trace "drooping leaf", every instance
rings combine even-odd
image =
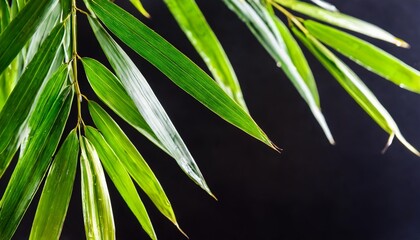
[[[84,137],[80,140],[81,150],[80,164],[81,170],[81,183],[82,199],[83,215],[86,234],[86,239],[91,240],[110,240],[115,239],[115,228],[112,210],[111,203],[104,173],[96,150],[89,140]]]
[[[323,130],[327,138],[331,144],[335,143],[321,110],[316,101],[317,97],[313,93],[313,82],[309,86],[304,79],[308,75],[302,76],[291,57],[288,48],[272,15],[260,2],[254,1],[232,0],[224,0],[225,4],[234,12],[236,13],[241,20],[245,22],[250,29],[267,51],[282,69],[288,77],[301,96],[307,103],[311,111]],[[292,50],[296,52],[296,46],[293,46],[292,40],[288,39],[288,43]],[[302,72],[305,72],[302,67],[300,67]],[[294,57],[296,62],[298,57]],[[312,82],[308,78],[307,82]],[[286,34],[283,30],[283,34]]]
[[[95,124],[117,156],[128,172],[161,212],[164,215],[177,226],[178,226],[173,209],[163,189],[158,180],[146,162],[133,144],[120,128],[118,125],[97,103],[90,101],[89,104],[89,110]]]
[[[356,18],[343,14],[339,12],[332,12],[310,4],[301,1],[293,0],[273,0],[276,2],[286,7],[314,18],[328,23],[343,28],[353,31],[375,38],[392,43],[398,46],[403,47],[409,47],[409,45],[404,41],[394,36],[388,32],[372,24]]]
[[[420,153],[410,144],[406,140],[402,135],[397,125],[391,116],[374,95],[352,70],[339,59],[323,45],[311,35],[305,35],[293,28],[295,34],[324,66],[337,80],[340,84],[349,94],[369,115],[377,124],[393,137],[394,135],[411,151],[420,157]]]
[[[313,21],[307,20],[304,23],[308,31],[315,37],[327,45],[333,48],[362,66],[371,71],[391,81],[401,87],[420,94],[420,72],[409,66],[400,60],[375,46],[354,36],[328,26]]]
[[[146,80],[130,58],[124,51],[101,27],[96,20],[91,18],[90,21],[98,40],[108,59],[113,67],[123,86],[133,101],[136,107],[161,143],[165,147],[181,168],[187,175],[201,187],[210,194],[211,193],[198,167],[190,153],[179,134]]]
[[[147,212],[138,194],[135,186],[130,176],[121,161],[107,142],[99,132],[99,131],[88,125],[85,129],[86,137],[92,144],[95,148],[102,163],[106,171],[121,195],[144,229],[151,239],[157,239],[151,222]],[[117,141],[120,139],[112,139]]]
[[[150,15],[146,10],[140,0],[130,0],[130,1],[137,9],[141,14],[148,18],[150,18]]]
[[[92,88],[102,101],[122,118],[160,148],[167,152],[164,146],[160,142],[150,127],[146,122],[138,110],[132,99],[130,97],[115,75],[102,64],[96,60],[89,58],[83,58],[82,61],[86,74],[88,80]]]
[[[31,62],[21,77],[17,85],[14,89],[0,113],[0,138],[0,176],[3,174],[9,163],[11,158],[18,148],[21,137],[25,137],[21,134],[24,129],[23,125],[29,114],[33,103],[43,83],[48,72],[49,68],[44,66],[49,66],[52,62],[63,37],[64,30],[62,25],[59,25],[53,30]]]
[[[268,145],[274,148],[274,146],[265,134],[245,111],[240,107],[225,93],[220,88],[213,80],[189,59],[155,32],[146,26],[134,17],[114,4],[105,0],[90,0],[89,2],[92,9],[95,13],[114,34],[135,51],[156,67],[177,85],[211,110],[227,121],[241,129],[245,132]]]
[[[30,1],[19,13],[2,33],[0,36],[0,73],[2,73],[13,60],[18,55],[20,51],[36,30],[37,28],[47,15],[50,10],[55,6],[56,2],[55,0],[38,0],[36,1]]]
[[[11,239],[28,207],[41,183],[47,171],[53,155],[57,147],[64,129],[65,124],[68,118],[69,113],[72,100],[71,88],[67,87],[54,102],[53,106],[49,109],[43,109],[46,116],[44,120],[35,127],[31,134],[30,141],[28,142],[27,149],[18,162],[15,168],[1,201],[0,218],[0,234],[1,238],[6,240]]]
[[[315,80],[313,76],[312,72],[306,59],[300,47],[290,32],[285,24],[280,20],[277,17],[273,16],[277,27],[285,43],[287,50],[292,61],[302,78],[305,82],[309,89],[318,107],[320,107],[320,103],[319,96]]]
[[[79,150],[79,143],[76,132],[74,129],[67,137],[57,154],[49,170],[39,202],[33,223],[29,239],[34,240],[40,239],[57,240],[59,239],[69,204],[72,195],[73,185],[76,173]]]
[[[209,68],[214,78],[222,89],[233,99],[246,110],[246,106],[238,80],[228,58],[216,36],[206,20],[200,9],[194,0],[165,0],[165,2],[181,28]]]

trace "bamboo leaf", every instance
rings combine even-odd
[[[83,58],[82,61],[86,74],[88,80],[92,88],[102,101],[122,118],[160,148],[167,152],[166,148],[162,145],[150,127],[146,122],[138,110],[136,106],[116,76],[98,61],[90,58]]]
[[[332,12],[310,4],[304,2],[293,0],[273,0],[276,2],[290,9],[304,14],[324,22],[343,28],[353,31],[378,39],[392,43],[400,47],[409,47],[409,45],[404,41],[394,36],[390,33],[372,24],[356,18],[343,14],[339,12]]]
[[[144,77],[132,61],[124,51],[98,24],[94,19],[89,19],[99,42],[120,80],[123,86],[133,101],[136,107],[162,144],[176,161],[181,168],[190,178],[211,195],[210,191],[198,167],[186,146],[153,91]]]
[[[49,109],[44,109],[47,115],[42,123],[39,123],[33,131],[31,131],[30,141],[28,142],[27,149],[18,162],[16,166],[2,198],[1,202],[0,217],[0,235],[3,240],[11,239],[36,192],[41,183],[43,178],[47,171],[53,155],[57,147],[64,129],[70,110],[72,99],[71,88],[67,87],[54,102],[53,106]]]
[[[177,85],[211,110],[227,121],[241,129],[245,132],[271,147],[275,148],[263,131],[258,126],[248,114],[240,107],[225,93],[220,88],[210,77],[199,68],[189,59],[160,36],[131,15],[114,4],[105,0],[90,0],[90,6],[94,12],[114,34],[130,47],[156,67],[173,81]]]
[[[29,239],[41,239],[58,240],[60,236],[72,193],[77,166],[79,150],[79,144],[76,132],[74,129],[67,137],[57,154],[49,170],[39,202],[33,223]]]
[[[297,69],[300,75],[305,82],[311,92],[311,94],[318,107],[320,107],[320,103],[319,96],[315,80],[313,76],[312,72],[306,59],[300,47],[290,32],[285,24],[277,18],[278,17],[273,16],[277,27],[284,41],[287,48],[288,53],[294,65]]]
[[[2,33],[0,36],[0,73],[2,73],[18,54],[36,30],[37,28],[47,15],[50,10],[56,4],[56,0],[39,0],[35,1],[30,1],[19,13]]]
[[[337,80],[340,84],[349,94],[369,115],[378,125],[391,135],[391,140],[394,135],[411,151],[419,157],[420,153],[410,144],[406,140],[402,135],[397,125],[391,116],[374,95],[352,70],[340,60],[322,44],[312,36],[308,34],[305,36],[300,32],[298,30],[294,29],[295,34],[324,66]]]
[[[311,111],[323,130],[327,138],[331,144],[335,143],[321,110],[316,101],[317,97],[311,91],[311,86],[313,91],[313,85],[308,85],[304,79],[308,75],[302,76],[297,67],[294,63],[289,52],[287,44],[293,49],[296,51],[296,47],[289,38],[286,44],[275,21],[272,14],[261,3],[254,1],[232,0],[224,0],[225,3],[232,11],[236,13],[241,20],[245,22],[252,32],[264,47],[285,73],[304,100],[306,101]],[[298,57],[295,55],[295,62]],[[284,30],[282,34],[287,34]],[[304,72],[302,65],[301,71]],[[309,77],[307,82],[310,82]]]
[[[177,226],[179,226],[176,220],[176,218],[170,202],[158,180],[144,159],[133,144],[117,124],[97,103],[90,101],[89,104],[89,110],[92,118],[95,124],[119,159],[124,166],[137,183],[148,196],[159,210],[163,214]]]
[[[111,203],[104,173],[98,156],[95,147],[83,136],[80,142],[81,146],[81,156],[80,160],[81,174],[82,203],[84,220],[86,235],[86,239],[91,240],[106,240],[115,239],[115,229]]]
[[[3,174],[9,163],[12,157],[16,151],[24,134],[21,132],[25,130],[24,125],[23,125],[29,114],[33,103],[44,81],[49,69],[47,66],[51,65],[63,37],[64,30],[63,25],[58,25],[51,33],[24,72],[0,113],[0,142],[0,176]]]
[[[304,22],[306,28],[311,34],[322,42],[348,57],[357,63],[369,70],[391,81],[401,87],[420,94],[420,72],[409,66],[397,58],[369,43],[356,37],[341,31],[313,21],[308,20]]]
[[[226,54],[216,36],[206,20],[200,9],[194,0],[165,0],[165,2],[181,28],[207,65],[214,78],[222,89],[234,100],[246,110],[247,110],[240,86],[235,73]]]
[[[321,0],[310,0],[314,3],[320,7],[332,12],[338,12],[338,9],[333,5],[325,1]]]
[[[97,151],[99,157],[106,171],[121,195],[144,229],[151,239],[157,239],[151,222],[147,212],[138,194],[135,186],[130,176],[122,163],[120,158],[116,155],[111,147],[99,132],[99,131],[88,125],[85,130],[87,139],[90,141]],[[120,139],[113,139],[117,141]]]
[[[10,9],[9,4],[7,0],[0,0],[0,33],[7,27],[10,21]]]
[[[140,0],[130,0],[130,1],[137,9],[141,14],[148,18],[150,18],[150,15],[146,10]]]

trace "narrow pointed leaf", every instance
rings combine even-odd
[[[339,12],[332,12],[310,4],[304,2],[293,0],[274,0],[284,6],[298,12],[302,13],[311,17],[328,23],[333,25],[353,31],[378,39],[389,42],[401,47],[409,47],[409,45],[404,41],[394,36],[390,33],[372,24],[356,18],[343,14]]]
[[[235,73],[221,45],[213,31],[209,25],[200,9],[194,0],[165,0],[165,2],[181,28],[209,68],[214,78],[222,89],[233,99],[245,109],[247,109],[245,104],[240,86]]]
[[[308,31],[315,37],[327,45],[333,48],[362,66],[371,71],[391,81],[401,87],[420,94],[420,72],[409,66],[400,60],[375,46],[361,39],[336,29],[313,21],[307,20],[304,24]]]
[[[83,58],[82,61],[86,74],[88,80],[92,88],[101,100],[116,113],[122,118],[150,140],[151,141],[162,149],[167,152],[164,146],[160,142],[150,127],[146,122],[138,110],[136,106],[120,82],[115,75],[102,64],[96,60],[89,58]]]
[[[83,213],[86,235],[86,239],[91,240],[110,240],[115,239],[115,228],[111,204],[105,176],[97,153],[93,145],[84,137],[80,140],[81,148],[80,166],[81,168],[81,179],[82,201]]]
[[[0,0],[0,33],[7,27],[10,21],[10,8],[7,0]]]
[[[318,107],[320,107],[320,103],[319,96],[315,80],[313,76],[312,72],[306,59],[300,47],[290,32],[285,24],[280,20],[277,17],[273,16],[277,27],[285,43],[287,50],[292,61],[295,66],[311,92],[312,96]]]
[[[140,0],[130,0],[130,1],[137,9],[141,14],[148,18],[150,18],[150,15],[146,10]]]
[[[6,68],[15,58],[36,30],[37,28],[47,15],[51,8],[56,4],[56,0],[38,0],[36,1],[30,1],[19,13],[2,33],[0,36],[0,73],[2,73]]]
[[[179,134],[146,80],[138,69],[129,57],[124,51],[101,27],[95,19],[89,19],[98,40],[108,59],[113,67],[123,86],[133,101],[136,107],[162,144],[176,161],[183,171],[202,188],[210,194],[211,193],[198,167],[190,153]]]
[[[0,235],[3,240],[11,239],[28,207],[41,183],[47,171],[53,155],[57,147],[64,129],[64,127],[68,117],[72,99],[71,89],[67,87],[54,102],[52,108],[46,110],[46,117],[42,123],[39,123],[31,133],[30,141],[25,152],[19,160],[15,168],[1,201],[0,220]]]
[[[105,139],[108,143],[129,173],[137,183],[148,196],[159,210],[170,220],[177,226],[178,226],[171,204],[158,180],[144,159],[133,144],[117,124],[97,103],[90,101],[89,104],[89,110],[93,120],[98,129],[103,135]]]
[[[339,10],[333,5],[325,1],[321,0],[310,0],[314,3],[320,7],[321,7],[329,11],[336,12]]]
[[[189,59],[159,35],[128,13],[114,4],[105,0],[90,0],[90,6],[95,13],[114,34],[135,51],[156,67],[177,85],[211,110],[227,121],[269,146],[274,148],[274,146],[265,134],[245,111],[240,107],[204,72]]]
[[[274,19],[272,14],[268,11],[266,7],[255,1],[231,0],[223,0],[231,10],[236,13],[241,20],[245,22],[250,29],[267,51],[282,69],[302,97],[307,103],[311,111],[323,130],[327,138],[331,144],[334,144],[335,142],[330,131],[320,108],[317,104],[316,95],[313,95],[313,82],[309,86],[303,78],[308,76],[306,70],[304,71],[302,67],[300,72],[305,72],[305,76],[302,76],[292,59],[287,45],[288,43],[294,52],[296,51],[296,47],[292,42],[290,38],[287,44],[285,42]],[[282,34],[287,34],[284,30]],[[307,82],[312,82],[308,78]],[[297,55],[294,60],[297,61]]]
[[[79,144],[76,132],[74,129],[66,139],[58,152],[49,170],[39,202],[33,223],[29,239],[32,240],[42,239],[57,240],[59,239],[66,215],[72,193],[75,176],[77,167],[77,163],[79,151]]]
[[[151,239],[157,239],[151,222],[147,212],[139,196],[135,186],[130,176],[121,161],[111,148],[110,146],[100,133],[92,127],[86,127],[86,136],[95,148],[102,163],[107,173],[113,182],[119,192],[137,219]]]
[[[294,32],[305,45],[324,66],[337,80],[340,84],[349,94],[369,115],[378,125],[391,135],[395,135],[408,149],[418,156],[420,156],[420,153],[410,144],[406,140],[402,135],[396,123],[387,111],[375,96],[359,78],[354,72],[323,45],[311,35],[304,36],[302,33],[295,29]]]
[[[43,83],[48,72],[49,68],[44,66],[50,66],[63,37],[64,30],[62,24],[53,30],[31,62],[21,77],[17,85],[14,89],[0,113],[0,138],[0,176],[3,174],[9,163],[11,158],[18,148],[20,139],[22,137],[21,132],[25,129],[23,125],[29,114],[33,103]]]

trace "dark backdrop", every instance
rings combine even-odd
[[[244,25],[220,0],[199,0],[198,2],[226,50],[241,82],[246,101],[252,115],[273,141],[284,150],[282,154],[277,153],[221,120],[174,85],[153,67],[129,51],[155,91],[191,151],[218,200],[214,200],[187,178],[172,159],[160,151],[129,127],[125,128],[159,178],[171,201],[181,226],[191,239],[352,239],[411,240],[420,239],[420,159],[412,154],[396,141],[384,156],[380,153],[388,137],[345,92],[314,58],[307,54],[317,81],[324,113],[337,142],[336,146],[330,146],[305,103],[282,72]],[[411,43],[411,50],[401,49],[376,40],[368,39],[420,70],[420,0],[336,0],[332,2],[343,12],[356,16],[380,26]],[[420,149],[420,96],[401,89],[354,64],[349,63],[372,90],[396,120],[407,139]],[[175,22],[162,1],[143,0],[153,19],[140,18],[205,69],[205,66]],[[109,181],[118,239],[147,239],[139,224]],[[84,239],[79,173],[62,239]],[[144,194],[141,194],[160,239],[184,239],[177,229],[158,212]],[[84,29],[79,35],[79,54],[104,60],[85,18],[81,15],[79,24]],[[27,239],[35,205],[33,204],[15,239]],[[136,16],[140,16],[127,1],[119,0],[118,4],[122,5]],[[86,93],[90,91],[89,86],[83,86]]]

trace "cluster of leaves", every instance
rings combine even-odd
[[[81,194],[86,235],[87,239],[115,239],[115,230],[112,209],[105,176],[106,171],[118,191],[151,239],[157,239],[154,229],[136,189],[136,184],[143,190],[162,214],[179,227],[172,207],[161,185],[137,149],[119,126],[101,105],[104,105],[174,159],[185,173],[204,190],[212,194],[192,156],[157,98],[136,65],[108,32],[115,36],[162,72],[174,83],[223,119],[272,148],[277,149],[250,116],[234,71],[221,45],[194,0],[164,0],[176,20],[209,68],[214,80],[168,42],[133,16],[108,0],[84,0],[85,10],[78,8],[75,0],[0,0],[0,143],[0,176],[2,176],[16,155],[17,163],[0,202],[0,236],[4,239],[11,239],[38,189],[45,179],[29,239],[58,239],[64,222],[78,165],[81,172]],[[289,9],[330,24],[407,47],[406,43],[377,27],[365,22],[340,13],[331,5],[320,0],[312,0],[319,6],[295,0],[223,0],[246,24],[286,74],[306,102],[321,126],[330,142],[334,141],[320,109],[320,102],[314,78],[306,59],[289,29],[276,15],[277,11],[285,15],[294,34],[318,59],[356,101],[392,138],[396,136],[409,150],[420,156],[418,151],[405,140],[391,116],[358,77],[323,44],[327,45],[372,71],[408,90],[420,93],[420,73],[373,45],[330,26],[311,20],[305,20],[292,14]],[[87,17],[95,35],[111,66],[113,72],[95,59],[79,56],[77,50],[77,18],[80,14]],[[97,103],[80,93],[77,63],[82,63],[88,82],[101,101]],[[77,109],[77,122],[75,127],[59,145],[73,104]],[[94,123],[90,126],[84,122],[81,109],[85,102]],[[143,15],[149,16],[139,0],[130,0]]]

